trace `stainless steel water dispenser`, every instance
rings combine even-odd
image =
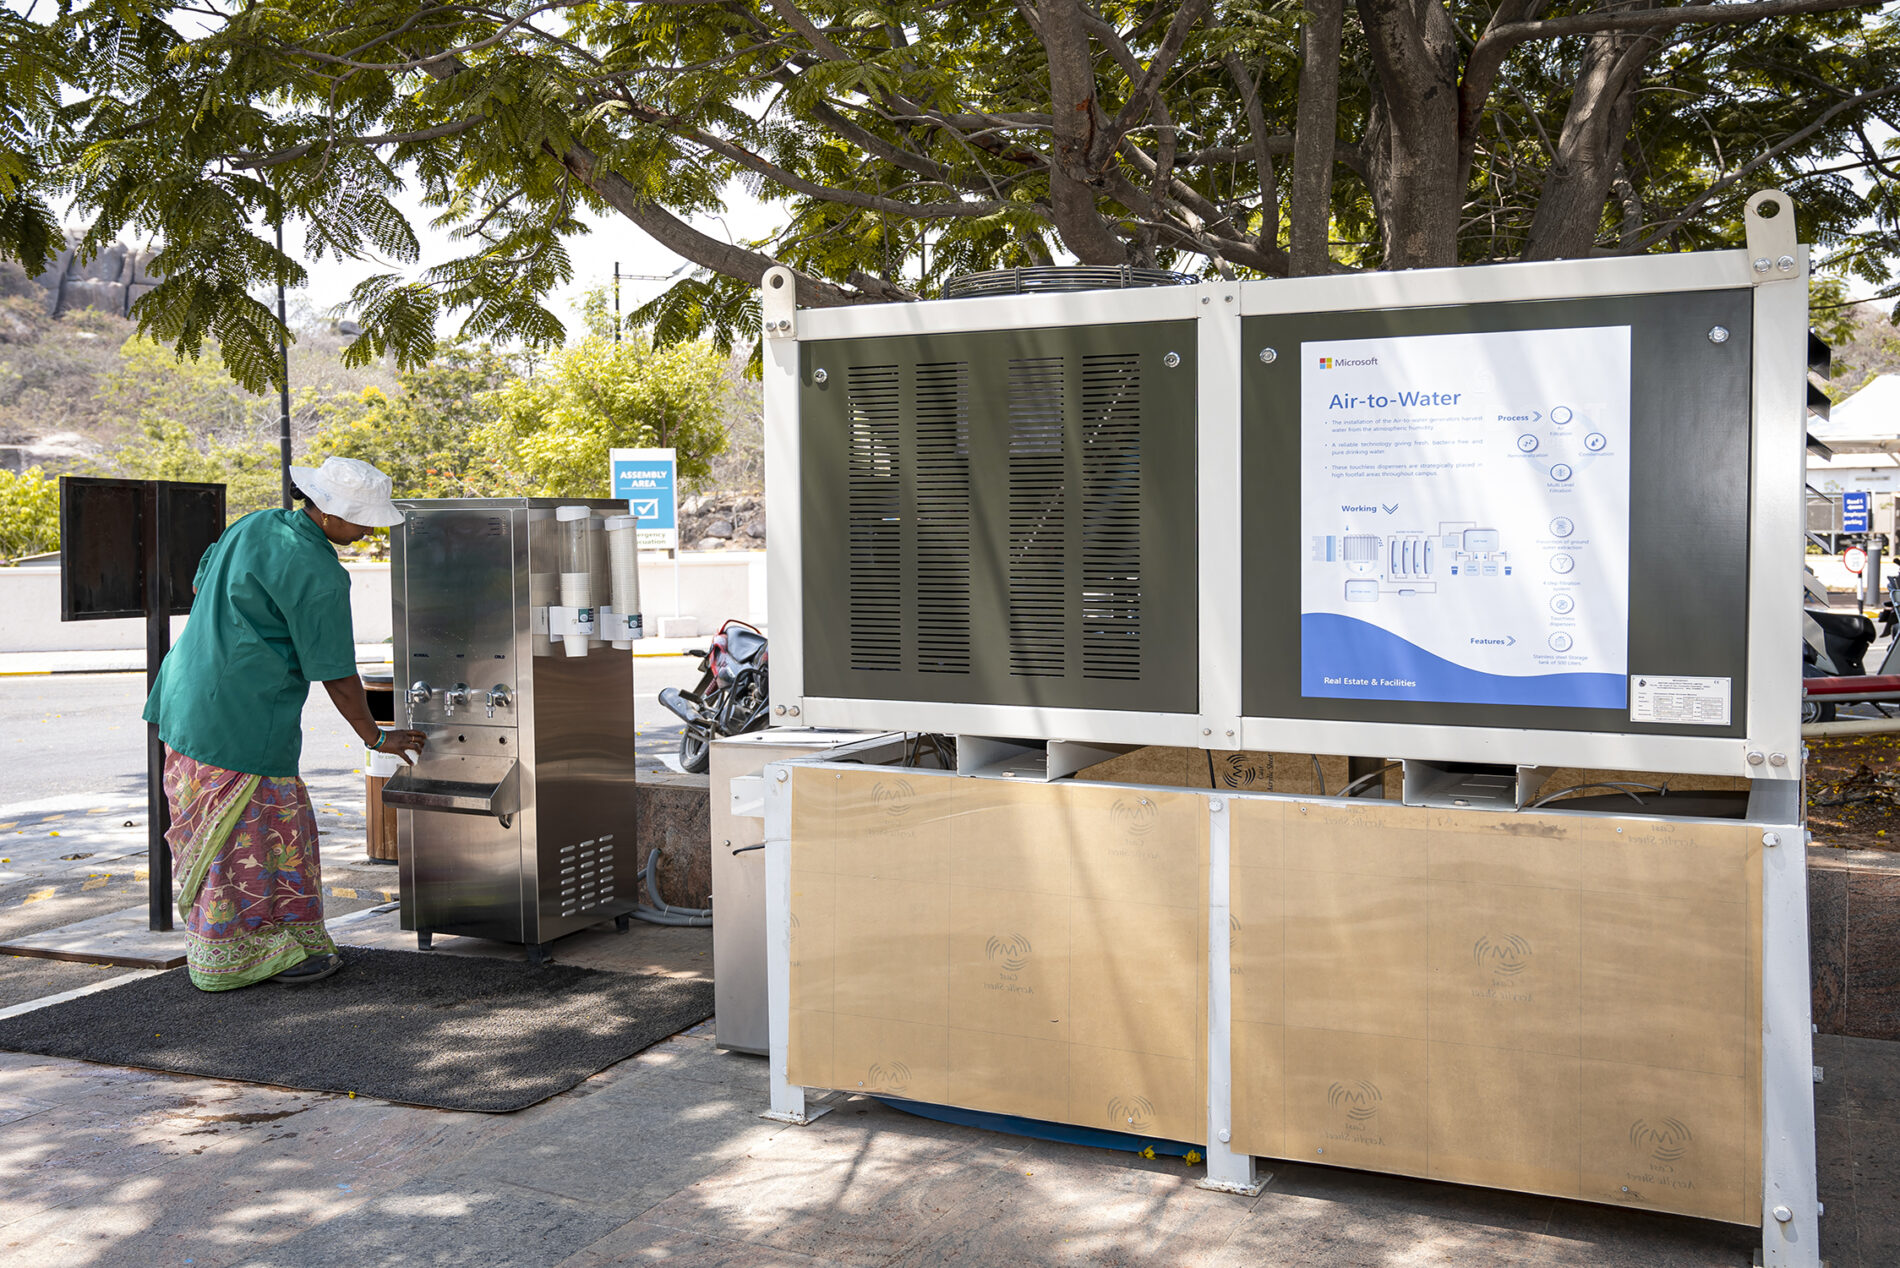
[[[635,730],[631,657],[612,646],[615,634],[638,636],[637,595],[621,599],[626,612],[615,629],[607,527],[626,507],[613,501],[518,499],[403,500],[404,522],[391,534],[397,711],[429,740],[418,762],[388,781],[383,801],[399,812],[401,925],[427,950],[436,932],[522,943],[538,961],[552,940],[610,918],[624,929],[636,904],[637,862],[634,830]]]

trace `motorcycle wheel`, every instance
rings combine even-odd
[[[1833,702],[1804,701],[1802,707],[1802,724],[1836,721],[1837,716],[1837,705]]]
[[[681,732],[678,753],[678,759],[683,770],[688,773],[707,773],[709,769],[710,745],[713,734],[710,728],[700,733],[689,727]],[[709,718],[718,719],[726,706],[725,697],[718,686],[714,685],[707,689],[704,699],[704,712]]]

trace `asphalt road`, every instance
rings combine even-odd
[[[145,767],[145,729],[140,716],[146,694],[143,674],[63,675],[0,678],[0,820],[27,805],[57,797],[84,794],[143,794]],[[659,756],[676,752],[680,726],[657,702],[657,693],[665,686],[691,687],[697,680],[697,660],[685,656],[635,658],[635,718],[641,767],[659,767]],[[314,685],[304,715],[305,734],[302,767],[305,778],[350,773],[362,766],[362,749],[319,685]]]

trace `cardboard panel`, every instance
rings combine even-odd
[[[963,1107],[1101,1127],[1199,1143],[1205,1140],[1207,838],[1205,797],[1150,789],[966,779],[931,771],[873,769],[797,771],[793,821],[795,948],[792,1078],[807,1086],[885,1092]],[[832,835],[829,852],[798,835],[821,826]],[[807,857],[829,859],[829,874],[798,870]],[[809,782],[820,808],[799,813]],[[820,945],[833,949],[828,976],[816,955]]]

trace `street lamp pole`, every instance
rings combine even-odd
[[[282,506],[287,510],[293,506],[293,487],[291,475],[292,447],[287,336],[287,319],[286,294],[280,268],[277,291],[278,313],[280,324],[280,367],[281,371],[279,437],[282,492]],[[280,211],[276,226],[276,241],[280,257],[284,252],[282,215]]]

